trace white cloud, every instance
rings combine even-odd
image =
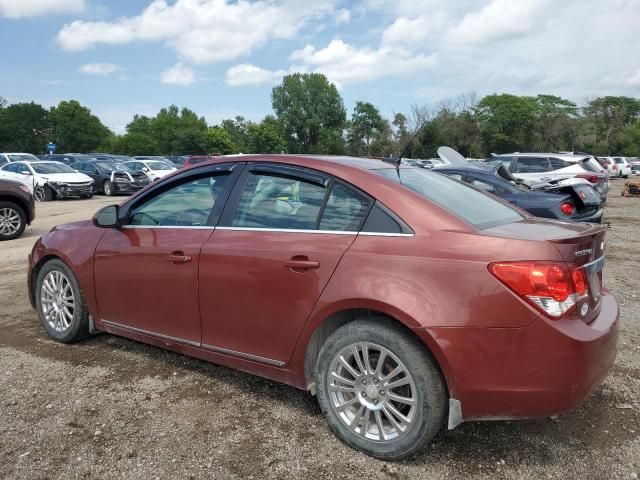
[[[90,64],[85,64],[79,67],[79,71],[82,73],[92,75],[105,76],[110,75],[121,70],[121,67],[115,64],[109,63],[88,63]]]
[[[250,64],[239,64],[228,69],[226,73],[226,83],[231,86],[238,86],[255,85],[272,83],[276,83],[289,72],[283,70],[279,70],[273,71]]]
[[[160,80],[162,83],[182,86],[189,86],[196,80],[195,73],[192,69],[179,62],[161,73]]]
[[[85,0],[0,0],[0,15],[9,18],[33,17],[48,14],[74,14],[83,13],[85,6]]]
[[[526,35],[531,31],[535,24],[536,14],[540,12],[540,8],[550,0],[493,0],[479,10],[466,15],[458,25],[450,29],[446,38],[453,43],[460,44],[485,44],[497,40]]]
[[[404,17],[397,18],[394,23],[387,28],[383,33],[382,44],[388,47],[405,47],[412,48],[421,47],[423,43],[431,33],[433,29],[431,24],[425,15],[422,15],[412,19]]]
[[[350,10],[346,9],[341,9],[336,12],[335,17],[335,23],[338,24],[342,24],[347,23],[349,22],[351,18],[351,14]]]
[[[254,2],[222,0],[178,0],[170,5],[164,0],[155,0],[138,16],[124,18],[111,22],[95,22],[75,21],[64,26],[57,35],[57,40],[64,50],[80,51],[99,44],[121,45],[135,41],[162,42],[174,49],[183,60],[195,64],[204,64],[233,59],[251,53],[254,49],[264,46],[270,39],[291,39],[309,20],[327,15],[334,11],[334,0],[319,0],[309,4],[296,0],[282,0],[277,3],[272,0],[259,0]]]

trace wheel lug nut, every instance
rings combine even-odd
[[[368,384],[367,383],[367,380],[363,378],[361,383],[364,385]]]
[[[367,396],[366,392],[363,392],[362,395],[363,398],[366,398]]]
[[[377,405],[378,404],[378,400],[376,398],[375,400],[374,398],[373,403]]]
[[[381,395],[385,395],[385,391],[384,390],[380,390],[379,393]]]
[[[378,384],[379,383],[378,379],[375,379],[373,380],[374,384]]]

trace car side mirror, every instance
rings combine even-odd
[[[102,228],[119,228],[121,225],[119,215],[119,205],[110,205],[105,207],[100,210],[93,216],[92,220],[95,226]]]
[[[31,176],[31,173],[30,172],[22,171],[21,170],[20,174],[26,176]]]
[[[146,167],[142,167],[141,169],[143,172],[147,172],[150,170]]]

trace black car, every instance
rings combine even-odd
[[[473,163],[469,166],[453,166],[437,167],[431,170],[470,184],[482,190],[493,194],[523,209],[535,216],[574,222],[589,222],[600,223],[603,215],[602,200],[596,191],[589,185],[577,185],[558,187],[552,190],[540,191],[533,190],[513,177],[503,165],[493,165],[482,163]]]
[[[94,160],[122,163],[134,160],[133,158],[126,155],[110,154],[96,153],[98,154],[92,154],[92,157],[96,159]]]
[[[142,172],[132,170],[125,165],[113,161],[99,160],[94,159],[90,161],[75,163],[71,167],[89,176],[94,179],[96,192],[111,196],[120,193],[124,193],[129,194],[137,191],[150,183],[148,177]]]
[[[65,154],[47,154],[42,156],[42,160],[51,161],[55,161],[63,163],[69,166],[75,163],[90,161],[94,159],[91,155],[75,153],[67,153]]]

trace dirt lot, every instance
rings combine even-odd
[[[621,306],[622,328],[617,362],[601,389],[575,412],[552,419],[521,422],[492,422],[463,424],[454,431],[441,434],[421,456],[405,463],[384,464],[351,450],[330,434],[313,396],[273,382],[108,335],[98,335],[83,343],[67,346],[48,340],[27,300],[25,281],[27,255],[35,239],[56,224],[90,217],[95,210],[111,201],[101,197],[86,201],[67,201],[38,205],[38,219],[21,239],[0,244],[0,478],[146,478],[393,478],[639,478],[640,463],[640,199],[620,198],[621,181],[613,182],[605,219],[609,222],[605,283],[615,294]]]

